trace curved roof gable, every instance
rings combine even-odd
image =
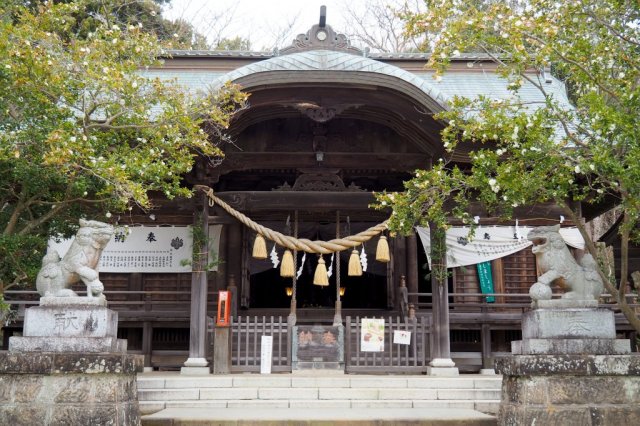
[[[229,81],[235,82],[245,77],[263,72],[284,71],[332,71],[369,73],[373,75],[380,75],[400,79],[410,84],[433,100],[434,104],[428,106],[433,110],[442,110],[447,109],[447,101],[448,97],[430,82],[423,78],[395,66],[361,56],[357,56],[349,53],[327,50],[311,50],[279,56],[266,60],[253,63],[242,67],[221,76],[212,82],[213,88],[218,87]]]

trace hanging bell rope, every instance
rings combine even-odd
[[[255,222],[233,208],[221,199],[214,195],[213,189],[202,185],[196,185],[195,188],[201,190],[206,193],[208,197],[232,216],[257,233],[272,241],[288,249],[293,250],[304,251],[308,253],[325,254],[329,254],[356,247],[386,230],[388,221],[383,222],[357,234],[342,238],[339,238],[328,241],[313,241],[306,239],[300,239],[282,234],[265,227]]]
[[[316,269],[314,274],[313,283],[314,285],[323,286],[329,286],[327,270],[324,259],[323,259],[322,255],[320,255]]]
[[[267,259],[267,253],[266,244],[265,240],[263,236],[257,233],[254,243],[253,247],[252,256],[257,259]]]
[[[362,276],[363,274],[362,266],[358,252],[355,248],[351,254],[349,261],[348,268],[348,276]]]
[[[283,256],[280,268],[280,276],[290,278],[294,277],[295,273],[295,267],[293,259],[293,256],[291,251],[287,249],[284,253]]]
[[[381,235],[378,241],[376,251],[376,260],[382,262],[390,262],[390,254],[388,242],[386,236]]]

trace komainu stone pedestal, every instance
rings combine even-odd
[[[592,307],[535,309],[523,315],[523,339],[512,343],[512,356],[496,358],[496,370],[503,375],[502,398],[498,419],[499,425],[554,425],[571,426],[640,424],[640,356],[631,354],[629,339],[616,339],[614,316],[611,310]]]
[[[616,339],[615,318],[613,312],[609,308],[570,308],[536,309],[524,313],[522,319],[522,340],[512,342],[512,351],[513,355],[522,354],[600,354],[617,355],[630,353],[630,341],[626,339]],[[592,304],[597,307],[597,301]]]
[[[130,355],[126,353],[126,341],[117,338],[117,312],[107,309],[103,300],[80,298],[64,298],[63,303],[50,303],[52,298],[42,298],[40,306],[27,309],[25,316],[24,336],[10,337],[9,352],[0,354],[0,425],[140,425],[140,417],[137,396],[136,373],[142,371],[143,355]]]
[[[80,354],[42,352],[38,353],[0,353],[0,425],[140,425],[140,418],[137,397],[136,372],[142,370],[142,360],[141,356],[122,354]]]
[[[532,425],[592,426],[601,425],[640,425],[640,356],[626,355],[536,355],[518,355],[496,359],[496,369],[503,374],[502,397],[498,419],[498,424],[511,426]]]

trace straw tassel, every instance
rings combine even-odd
[[[280,269],[280,273],[281,277],[285,277],[292,278],[295,274],[292,251],[287,249],[283,255],[281,264]]]
[[[348,267],[348,276],[362,276],[363,272],[362,271],[362,267],[359,256],[358,251],[354,248],[350,256]]]
[[[253,250],[252,256],[257,259],[266,259],[267,257],[266,241],[262,235],[258,233],[254,241]]]
[[[314,275],[313,284],[320,286],[328,286],[329,284],[328,280],[327,269],[325,263],[322,256],[319,256],[318,263]]]
[[[382,235],[379,239],[377,244],[376,255],[376,260],[381,262],[385,262],[385,263],[390,261],[390,257],[388,241],[386,236]]]

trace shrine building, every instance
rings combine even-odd
[[[471,372],[492,368],[492,357],[510,350],[510,341],[520,339],[521,313],[531,307],[527,289],[537,280],[535,258],[525,237],[527,227],[560,223],[561,210],[548,204],[516,209],[514,222],[504,223],[478,208],[477,247],[462,234],[451,236],[451,249],[461,250],[450,262],[449,277],[443,280],[430,275],[428,231],[420,229],[408,237],[394,236],[383,230],[357,246],[324,255],[292,249],[294,276],[281,276],[286,247],[266,238],[267,259],[255,259],[252,249],[258,233],[247,224],[252,223],[289,237],[325,242],[361,233],[386,221],[391,211],[371,209],[375,191],[400,191],[416,169],[427,169],[448,154],[439,135],[445,125],[433,116],[446,109],[453,96],[508,98],[507,81],[497,75],[495,63],[483,55],[465,54],[456,57],[440,80],[426,67],[427,53],[372,53],[354,47],[321,18],[320,22],[275,52],[205,51],[172,51],[160,67],[144,71],[150,78],[173,79],[193,93],[210,91],[232,81],[250,94],[248,107],[236,114],[228,130],[234,143],[224,145],[223,161],[200,158],[184,182],[194,189],[195,197],[170,201],[155,197],[156,211],[111,218],[118,225],[142,230],[141,246],[155,242],[166,234],[165,257],[146,264],[141,253],[107,254],[100,274],[110,308],[119,311],[119,337],[128,339],[129,352],[145,354],[145,367],[156,369],[209,368],[214,361],[219,291],[228,291],[230,320],[229,367],[231,372],[259,371],[261,335],[273,336],[273,369],[281,372],[321,362],[351,372],[426,372],[433,359],[450,360],[460,371]],[[383,319],[383,345],[376,351],[364,351],[366,319]],[[553,97],[570,107],[564,84],[550,73],[530,71]],[[207,260],[201,264],[176,252],[191,248],[188,240],[204,241],[195,235],[205,235]],[[545,100],[537,89],[526,82],[518,92],[524,100],[533,104]],[[321,258],[328,270],[328,285],[314,285],[314,274]],[[464,169],[470,146],[461,144],[450,159]],[[382,235],[389,244],[389,261],[376,261],[377,245]],[[7,299],[24,309],[38,300],[7,292]],[[21,332],[21,319],[5,329],[5,349],[9,335]],[[312,343],[329,348],[336,342],[337,352],[309,352]],[[354,248],[362,270],[360,276],[350,271]],[[585,205],[582,214],[586,221],[603,212]],[[630,327],[619,317],[619,332],[630,333]],[[404,343],[396,331],[412,333]],[[573,251],[580,254],[580,244],[568,241]],[[107,249],[118,249],[120,242],[111,242]],[[231,212],[244,214],[246,224]],[[313,340],[321,329],[322,341]]]

